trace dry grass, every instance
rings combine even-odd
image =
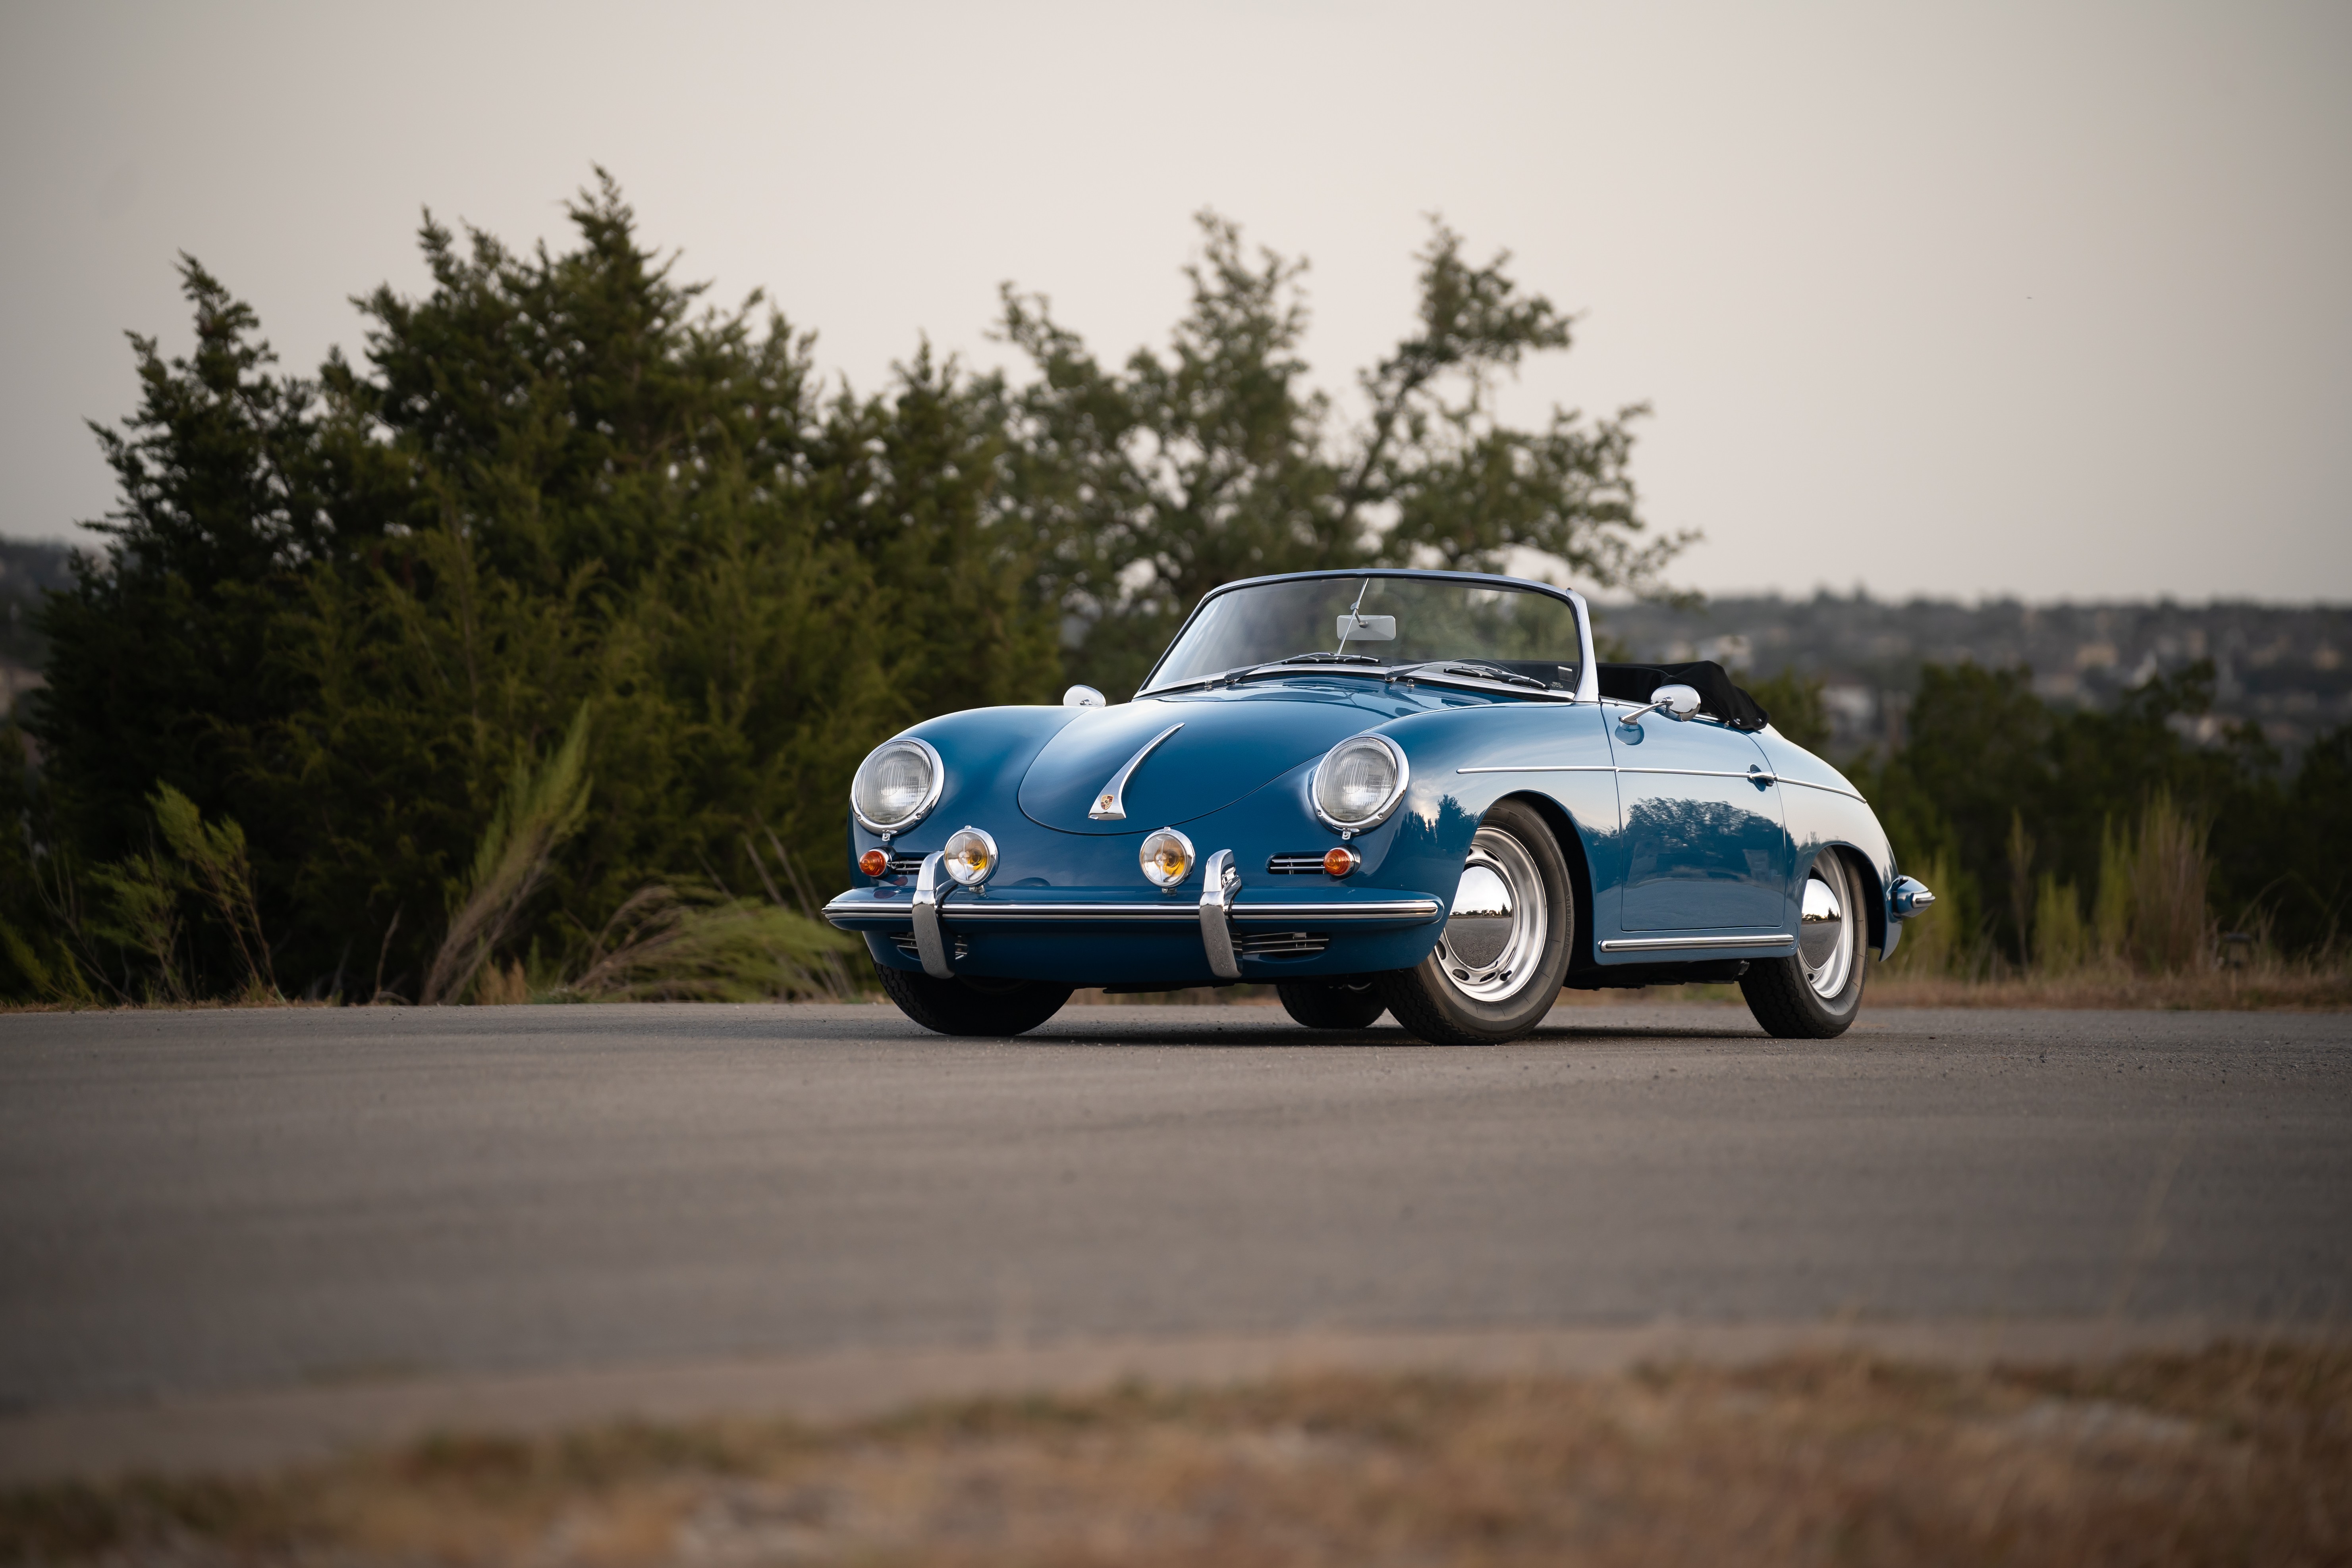
[[[2120,968],[2093,967],[2060,974],[2031,973],[1993,979],[1910,973],[1897,968],[1878,971],[1869,980],[1866,1006],[2074,1009],[2263,1010],[2332,1011],[2352,1009],[2352,973],[2339,967],[2266,965],[2235,969],[2210,968],[2172,974],[2142,974]]]
[[[52,1488],[0,1498],[0,1557],[55,1563],[410,1563],[594,1564],[809,1563],[994,1564],[1767,1563],[2317,1564],[2352,1561],[2352,1351],[2221,1345],[2195,1354],[2147,1354],[2100,1366],[1957,1372],[1851,1356],[1796,1358],[1743,1370],[1682,1367],[1580,1380],[1330,1376],[1211,1392],[1118,1391],[1086,1399],[974,1402],[821,1433],[780,1425],[616,1428],[540,1440],[448,1438],[267,1479]]]

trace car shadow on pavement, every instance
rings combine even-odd
[[[1405,1048],[1433,1051],[1491,1048],[1433,1046],[1397,1027],[1375,1027],[1360,1031],[1312,1030],[1288,1026],[1121,1025],[1108,1028],[1092,1023],[1056,1020],[1022,1037],[990,1043],[1043,1047],[1108,1047],[1216,1048],[1276,1048],[1307,1050]],[[1596,1024],[1544,1027],[1501,1048],[1625,1041],[1761,1040],[1766,1038],[1755,1026],[1706,1027]]]

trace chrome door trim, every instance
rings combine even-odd
[[[1619,773],[1661,775],[1727,777],[1761,784],[1780,782],[1777,775],[1759,770],[1747,772],[1687,768],[1619,767]]]
[[[1837,795],[1867,805],[1867,799],[1859,791],[1841,785],[1814,782],[1765,772],[1739,773],[1702,770],[1620,767],[1609,764],[1527,764],[1463,766],[1456,769],[1456,774],[1479,774],[1517,773],[1570,773],[1573,772],[1618,773],[1733,777],[1802,787]]]
[[[1833,784],[1818,783],[1783,776],[1779,779],[1780,783],[1837,795],[1868,805],[1866,798],[1856,790]]]
[[[1521,764],[1512,765],[1459,767],[1455,772],[1460,774],[1474,774],[1512,773],[1553,773],[1583,772],[1614,773],[1619,770],[1609,764]]]
[[[1123,792],[1134,772],[1155,749],[1184,726],[1180,721],[1168,727],[1144,744],[1101,788],[1088,812],[1089,819],[1099,821],[1126,819],[1123,801]]]
[[[1599,945],[1601,952],[1656,952],[1678,950],[1710,950],[1767,946],[1793,942],[1794,938],[1787,933],[1762,933],[1754,935],[1690,937],[1622,938],[1603,940]]]

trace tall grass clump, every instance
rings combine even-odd
[[[2081,969],[2095,957],[2093,931],[2083,913],[2078,894],[2072,882],[2062,882],[2053,872],[2043,872],[2039,879],[2032,920],[2034,967],[2046,973],[2066,975]]]
[[[826,961],[860,945],[848,936],[779,904],[731,898],[702,889],[648,885],[625,902],[599,934],[582,972],[557,992],[563,999],[750,1002],[779,998],[841,996],[840,971]]]
[[[587,768],[588,710],[583,703],[558,749],[539,766],[520,758],[488,826],[480,839],[463,896],[456,903],[446,935],[428,969],[419,1001],[426,1005],[463,999],[496,950],[513,931],[528,901],[545,881],[557,849],[577,831],[585,817],[590,782]]]
[[[185,868],[185,879],[198,890],[229,936],[247,976],[246,1000],[278,997],[278,990],[259,911],[245,833],[234,818],[224,817],[216,823],[205,823],[194,804],[183,793],[165,783],[151,797],[154,815],[166,843]]]
[[[2134,966],[2148,973],[2179,973],[2212,963],[2215,948],[2215,929],[2207,906],[2211,867],[2207,851],[2207,827],[2179,809],[2168,791],[2158,790],[2141,814],[2131,858],[2128,944]]]

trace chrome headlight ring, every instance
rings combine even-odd
[[[1400,744],[1382,733],[1368,732],[1347,738],[1334,746],[1318,762],[1307,781],[1307,800],[1316,818],[1326,827],[1350,837],[1379,826],[1397,808],[1410,786],[1410,764]],[[1368,746],[1383,752],[1393,771],[1393,780],[1372,811],[1353,821],[1338,817],[1326,808],[1322,787],[1328,769],[1349,751]]]
[[[921,821],[938,805],[944,789],[944,764],[936,748],[919,737],[902,736],[876,748],[861,763],[853,780],[850,800],[853,816],[861,826],[878,836],[890,837],[906,832]],[[918,754],[929,770],[928,781],[914,806],[902,817],[886,821],[868,815],[862,801],[872,770],[892,754],[910,752]]]

